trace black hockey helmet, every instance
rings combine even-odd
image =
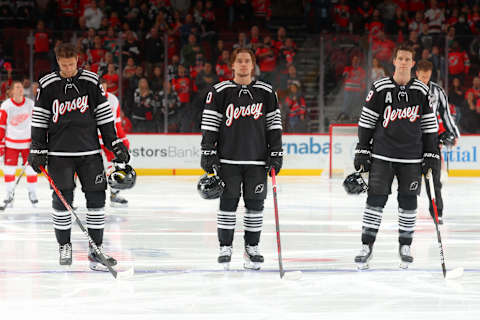
[[[454,146],[455,142],[455,136],[453,133],[446,131],[439,135],[439,142],[443,145],[449,147],[450,147]]]
[[[215,174],[215,175],[208,176],[208,174],[203,174],[200,178],[197,185],[197,189],[201,197],[205,199],[215,199],[219,198],[222,194],[225,188],[225,184],[223,180],[219,176]]]
[[[359,194],[367,191],[368,190],[368,186],[359,172],[354,172],[346,177],[343,183],[344,188],[348,194]]]
[[[107,181],[111,188],[121,190],[130,189],[135,185],[136,179],[136,173],[134,169],[130,165],[126,164],[116,164],[109,173]]]

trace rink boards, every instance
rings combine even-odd
[[[131,163],[139,175],[198,175],[204,172],[199,168],[200,160],[200,150],[201,134],[128,134],[132,157]],[[328,134],[283,134],[283,147],[285,154],[281,175],[299,175],[316,176],[328,171],[330,146]],[[458,144],[449,151],[443,150],[444,160],[448,155],[449,176],[480,176],[479,150],[480,146],[480,135],[467,135],[461,137]],[[351,137],[337,137],[332,147],[334,159],[340,159],[346,163],[350,164],[353,158],[353,152],[355,145],[355,139]]]
[[[200,158],[200,149],[201,135],[197,134],[130,134],[129,138],[131,146],[132,164],[140,175],[196,175],[204,172],[199,168]],[[281,175],[321,175],[329,169],[329,155],[330,149],[329,136],[325,134],[283,134],[283,147],[285,154]],[[480,148],[480,135],[469,135],[461,137],[457,146],[453,147],[450,151],[444,150],[443,155],[445,159],[448,154],[450,176],[480,176],[480,157],[478,153]],[[353,153],[355,145],[355,139],[347,136],[335,140],[332,147],[334,158],[349,162],[353,159]]]

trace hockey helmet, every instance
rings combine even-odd
[[[443,132],[439,137],[439,142],[443,145],[449,147],[450,147],[454,146],[455,142],[455,136],[453,133],[446,131],[447,132]]]
[[[135,184],[136,180],[136,173],[134,169],[130,165],[126,164],[118,165],[117,163],[108,174],[108,183],[110,187],[114,189],[123,190],[132,188]]]
[[[222,194],[225,188],[225,184],[223,180],[219,176],[215,174],[215,175],[208,176],[208,174],[203,174],[200,178],[197,185],[197,189],[201,197],[205,199],[215,199],[219,198]]]
[[[368,186],[359,172],[355,172],[347,176],[343,183],[344,188],[348,194],[359,194],[367,191],[368,190]]]

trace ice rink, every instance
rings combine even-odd
[[[480,315],[480,212],[479,208],[480,178],[449,178],[444,190],[445,206],[445,225],[441,226],[447,269],[465,267],[463,278],[445,281],[441,272],[439,252],[434,225],[428,214],[426,196],[423,188],[419,203],[417,228],[412,249],[415,260],[408,270],[399,269],[396,195],[390,197],[375,247],[370,271],[357,271],[353,259],[359,250],[362,214],[366,196],[347,196],[341,185],[341,180],[330,180],[324,177],[279,177],[279,205],[284,264],[287,271],[302,270],[302,279],[294,281],[279,280],[273,205],[270,186],[265,208],[264,230],[260,248],[266,259],[261,272],[243,271],[243,202],[238,213],[233,258],[230,271],[226,272],[216,263],[218,248],[216,232],[216,210],[219,202],[202,200],[196,192],[197,177],[139,177],[135,188],[123,193],[131,203],[128,209],[108,209],[105,239],[106,251],[119,260],[118,270],[136,269],[134,276],[128,280],[115,281],[110,274],[89,271],[87,259],[87,242],[77,225],[73,225],[74,264],[69,268],[58,266],[58,250],[50,217],[51,194],[45,178],[39,178],[39,208],[31,209],[28,198],[24,179],[17,189],[14,207],[0,214],[0,316],[5,319],[81,319],[243,319],[478,319]],[[77,191],[75,203],[81,216],[85,213],[83,195]],[[4,195],[3,182],[0,186],[0,195]]]

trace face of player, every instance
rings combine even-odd
[[[395,67],[395,72],[399,72],[403,74],[409,74],[414,64],[412,52],[408,51],[401,50],[397,52],[397,56],[396,57],[393,61],[393,63]]]
[[[421,81],[426,85],[428,85],[428,83],[430,80],[432,73],[432,71],[430,70],[426,71],[422,70],[420,70],[416,72],[416,74],[417,78]]]
[[[58,58],[57,61],[59,65],[60,70],[60,74],[62,77],[69,78],[75,76],[77,72],[77,64],[78,58],[76,57],[71,57],[69,58]]]
[[[241,52],[236,55],[235,61],[233,63],[232,68],[234,72],[235,78],[235,82],[239,82],[240,79],[244,79],[249,80],[247,84],[251,82],[251,79],[254,68],[253,62],[251,57],[249,53],[245,52]]]
[[[11,89],[10,96],[16,100],[22,100],[24,93],[24,88],[22,84],[18,82],[15,82],[12,88]]]

